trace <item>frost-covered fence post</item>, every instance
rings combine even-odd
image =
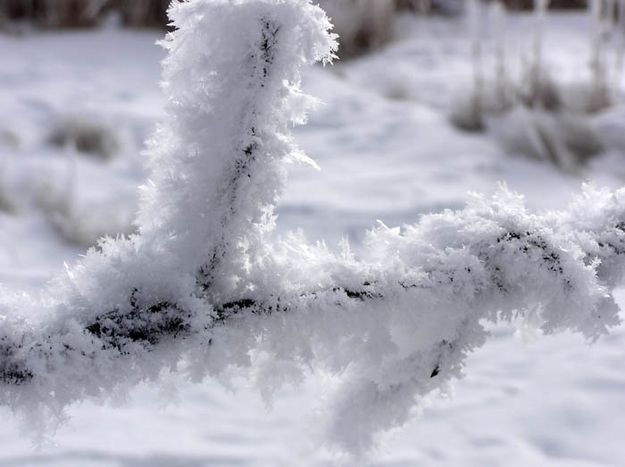
[[[286,381],[299,381],[303,372],[316,368],[342,379],[331,409],[330,440],[354,451],[368,448],[376,432],[403,424],[422,397],[462,374],[465,357],[488,339],[485,324],[524,318],[547,333],[571,330],[595,340],[619,321],[611,290],[622,281],[625,265],[625,190],[611,192],[587,188],[567,211],[537,215],[527,212],[522,199],[504,189],[490,200],[475,195],[464,209],[425,216],[419,224],[392,229],[382,224],[367,234],[362,253],[355,254],[346,244],[338,253],[294,235],[280,242],[272,241],[273,209],[284,182],[284,160],[304,158],[291,140],[289,124],[303,121],[309,100],[298,91],[300,67],[332,56],[335,45],[325,14],[307,0],[195,0],[172,4],[170,15],[177,30],[163,43],[170,53],[164,63],[164,91],[168,97],[167,116],[150,145],[152,176],[144,191],[136,236],[104,240],[36,298],[0,289],[0,403],[32,416],[59,415],[67,404],[87,397],[113,395],[147,379],[156,379],[164,368],[181,371],[196,381],[230,367],[253,368],[260,389],[267,392]]]

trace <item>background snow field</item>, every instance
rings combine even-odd
[[[491,328],[493,339],[467,358],[466,377],[454,383],[445,394],[431,395],[418,416],[401,428],[384,435],[375,452],[363,459],[343,459],[323,444],[329,409],[325,402],[336,381],[330,376],[309,377],[299,386],[280,389],[268,405],[248,380],[234,374],[230,389],[211,379],[195,385],[176,375],[165,375],[159,383],[142,384],[117,404],[77,403],[67,409],[68,421],[33,448],[33,431],[5,407],[0,408],[0,466],[329,466],[343,463],[378,466],[625,466],[625,327],[619,326],[590,346],[579,334],[540,335],[529,326]],[[306,125],[294,128],[296,142],[321,168],[289,163],[287,188],[277,210],[278,236],[301,228],[309,240],[325,240],[332,250],[346,236],[358,250],[366,231],[380,220],[390,226],[414,223],[426,213],[464,207],[469,192],[494,193],[502,182],[523,196],[532,211],[564,210],[586,181],[613,189],[625,184],[625,101],[619,93],[614,106],[590,118],[590,124],[605,144],[601,153],[572,175],[549,163],[520,155],[501,142],[506,130],[494,122],[487,133],[464,133],[450,124],[449,111],[457,97],[472,88],[472,71],[466,22],[457,18],[420,19],[403,15],[395,21],[397,40],[378,52],[342,63],[304,70],[303,90],[323,101]],[[140,196],[136,187],[146,181],[142,145],[164,114],[165,102],[158,85],[164,51],[155,45],[160,33],[102,29],[88,32],[34,33],[19,37],[0,35],[0,284],[7,290],[36,292],[67,265],[73,264],[99,236],[130,232]],[[544,58],[549,70],[565,87],[588,81],[590,21],[584,14],[560,13],[547,17]],[[520,48],[532,20],[521,13],[508,20],[508,41]],[[494,50],[491,31],[486,30],[485,73],[490,76]],[[502,124],[522,126],[522,114]],[[625,290],[615,294],[620,307],[625,306]],[[511,62],[512,73],[521,65]]]

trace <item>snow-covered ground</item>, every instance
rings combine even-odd
[[[288,190],[279,208],[278,233],[300,228],[311,238],[335,243],[345,235],[356,243],[378,218],[389,226],[412,222],[424,213],[462,206],[469,191],[492,193],[500,182],[525,195],[529,206],[537,210],[562,208],[585,180],[615,188],[625,181],[625,107],[617,105],[591,122],[607,142],[607,149],[577,176],[567,175],[546,163],[506,153],[492,135],[463,133],[449,124],[448,105],[472,83],[468,39],[459,20],[400,18],[397,41],[376,55],[307,72],[304,88],[324,102],[307,125],[296,130],[297,141],[322,169],[293,165]],[[0,225],[0,283],[11,289],[35,290],[77,258],[98,235],[128,232],[137,200],[136,188],[145,178],[140,155],[142,143],[162,114],[163,99],[158,88],[160,49],[154,45],[158,34],[105,30],[93,32],[50,33],[0,38],[0,185]],[[592,345],[572,335],[538,336],[530,329],[493,329],[493,340],[469,359],[465,378],[454,385],[452,398],[435,397],[409,425],[386,437],[370,458],[353,461],[357,465],[426,466],[621,466],[625,461],[625,420],[625,330],[622,326]],[[300,387],[280,391],[269,410],[248,381],[236,379],[233,392],[212,381],[192,385],[170,374],[162,382],[140,386],[121,404],[86,402],[69,409],[67,422],[37,449],[8,410],[0,408],[0,465],[5,466],[305,466],[334,465],[341,460],[321,446],[326,381],[312,377]],[[588,18],[577,14],[550,17],[545,59],[554,76],[571,86],[589,79],[587,64],[590,55]],[[529,17],[519,16],[510,21],[508,38],[514,51],[528,34]],[[95,128],[96,142],[91,155],[76,151],[71,136]],[[486,74],[491,61],[487,46]]]

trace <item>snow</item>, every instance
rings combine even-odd
[[[464,206],[468,191],[494,193],[500,180],[524,195],[533,209],[563,208],[580,189],[581,178],[566,175],[547,164],[505,154],[493,138],[460,132],[449,125],[444,100],[464,75],[469,83],[470,63],[461,38],[453,39],[458,25],[441,21],[432,25],[445,42],[423,42],[423,24],[402,19],[415,32],[376,55],[325,69],[312,69],[305,77],[304,90],[326,102],[304,127],[295,129],[297,142],[320,164],[321,172],[293,164],[286,193],[278,209],[280,232],[301,227],[309,238],[327,240],[331,245],[345,235],[357,243],[378,218],[391,225],[415,222],[423,213]],[[114,213],[137,208],[133,187],[145,181],[140,159],[134,156],[140,141],[164,112],[157,84],[161,51],[153,45],[156,34],[102,31],[91,33],[40,34],[21,38],[0,37],[3,61],[8,64],[0,74],[2,123],[20,139],[18,149],[0,146],[5,162],[2,175],[19,207],[16,214],[1,214],[0,278],[9,289],[36,289],[84,251],[61,237],[49,209],[35,200],[46,181],[51,193],[64,193],[71,170],[76,170],[73,201],[93,218],[77,217],[88,226],[108,225],[112,215],[103,206],[113,206]],[[389,437],[371,459],[354,461],[359,465],[559,465],[618,466],[625,456],[622,443],[625,378],[623,359],[625,336],[621,326],[591,346],[574,335],[535,337],[530,329],[496,328],[489,344],[468,357],[465,379],[453,384],[454,397],[448,400],[434,395],[422,415]],[[163,385],[143,384],[118,408],[87,401],[69,408],[70,420],[39,450],[32,450],[28,436],[20,433],[17,421],[5,408],[0,429],[0,465],[331,465],[337,460],[317,443],[326,418],[324,400],[335,381],[308,378],[302,388],[281,388],[269,412],[248,381],[234,378],[235,394],[210,381],[192,385],[173,375]],[[78,114],[123,123],[122,152],[108,164],[50,146],[45,139],[59,119]],[[547,31],[558,39],[545,48],[548,58],[574,73],[586,44],[578,26],[585,20],[577,15],[557,15]],[[622,154],[615,149],[594,162],[582,177],[617,188],[622,182]],[[389,99],[384,78],[421,90],[407,100]],[[599,117],[616,135],[623,114],[618,107]],[[396,70],[408,70],[399,78],[392,76]],[[417,61],[409,50],[420,50]]]

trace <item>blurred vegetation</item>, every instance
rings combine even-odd
[[[6,29],[16,22],[28,23],[40,28],[57,28],[88,27],[98,25],[108,16],[116,13],[124,25],[132,27],[164,27],[167,23],[166,10],[171,0],[0,0],[0,21]]]
[[[587,0],[551,0],[550,4],[550,8],[557,9],[570,9],[585,8],[587,5]],[[533,8],[534,4],[534,0],[504,0],[504,2],[509,9],[518,10],[528,10]]]
[[[0,0],[0,22],[6,26],[16,21],[25,22],[43,28],[87,27],[96,25],[113,12],[118,14],[123,25],[134,27],[165,27],[167,23],[166,10],[170,0]],[[364,6],[371,10],[371,5],[386,4],[395,9],[408,9],[424,12],[448,11],[444,5],[455,4],[461,5],[463,0],[320,0],[323,6],[334,4],[344,8],[354,8],[354,17]],[[551,0],[551,8],[581,8],[586,6],[586,0]],[[509,9],[529,9],[533,7],[534,0],[503,0]],[[377,6],[374,11],[382,11]]]
[[[19,33],[30,27],[45,29],[94,27],[107,22],[135,28],[166,28],[167,22],[166,10],[171,0],[0,0],[0,30]],[[465,0],[316,0],[329,14],[340,37],[340,50],[339,55],[343,58],[353,57],[377,48],[387,42],[392,37],[392,17],[397,10],[407,10],[422,14],[436,14],[453,15],[462,13]],[[550,0],[551,8],[581,8],[586,6],[587,0]],[[510,10],[532,9],[535,0],[502,0]],[[486,4],[494,0],[484,0]]]

